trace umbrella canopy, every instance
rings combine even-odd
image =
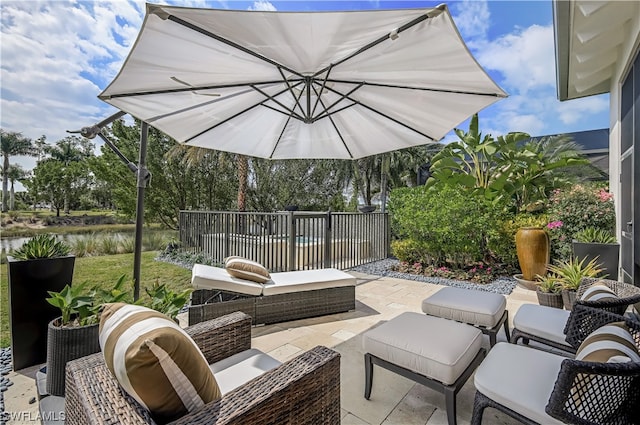
[[[159,129],[183,144],[272,159],[307,158],[333,158],[352,159],[438,141],[450,130],[476,112],[507,95],[479,65],[465,46],[445,5],[430,9],[338,12],[262,12],[186,8],[147,4],[146,16],[137,41],[116,78],[99,96],[104,101]]]

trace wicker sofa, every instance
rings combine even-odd
[[[329,348],[318,346],[267,372],[226,394],[220,399],[182,417],[171,424],[250,424],[255,425],[278,424],[340,424],[340,355]],[[98,353],[67,363],[65,409],[67,425],[108,424],[154,424],[146,409],[125,393],[105,365],[102,354]],[[241,312],[236,312],[219,318],[188,327],[187,331],[197,344],[210,364],[251,348],[251,317]]]

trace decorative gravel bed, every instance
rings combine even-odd
[[[449,286],[467,289],[472,289],[507,295],[511,293],[517,283],[512,277],[502,277],[486,284],[482,284],[465,281],[436,277],[429,277],[421,275],[397,272],[392,270],[392,267],[400,263],[395,259],[386,259],[366,264],[349,269],[351,271],[369,274],[424,282]]]
[[[2,348],[0,351],[0,425],[4,425],[8,420],[8,416],[5,412],[5,408],[4,395],[5,391],[13,384],[6,376],[10,373],[12,369],[11,360],[11,348]]]
[[[468,289],[472,289],[507,295],[511,293],[517,283],[512,277],[502,277],[486,284],[482,284],[465,281],[436,277],[430,277],[393,271],[392,267],[400,263],[395,259],[385,259],[378,261],[369,263],[349,269],[349,270],[378,276],[385,276],[403,279],[418,281]],[[189,258],[181,258],[177,259],[162,252],[155,260],[171,263],[189,269],[193,268],[193,261]]]

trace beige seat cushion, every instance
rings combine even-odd
[[[570,312],[566,310],[532,304],[524,304],[517,311],[513,319],[514,328],[519,330],[560,344],[569,345],[566,341],[566,336],[564,333],[564,328],[569,318]]]
[[[412,312],[405,312],[393,319],[363,334],[363,347],[364,351],[393,364],[400,366],[441,382],[447,385],[453,384],[456,380],[469,365],[481,348],[482,335],[479,330],[471,326],[453,321]]]
[[[356,286],[356,278],[345,272],[334,268],[287,272],[273,273],[271,276],[271,281],[264,284],[263,295],[272,295],[286,293],[290,293],[339,287]]]
[[[431,296],[423,300],[422,305],[422,311],[428,315],[445,318],[465,323],[482,326],[489,328],[495,327],[504,313],[506,306],[506,298],[502,295],[481,291],[471,290],[452,287],[444,287]]]
[[[257,349],[249,349],[224,359],[211,365],[210,368],[214,374],[219,387],[223,395],[228,393],[241,386],[258,376],[281,365],[279,361]]]
[[[563,423],[546,414],[545,409],[555,384],[564,357],[528,347],[501,342],[495,345],[477,369],[475,373],[474,381],[476,389],[491,399],[540,424],[559,424]]]
[[[257,296],[261,295],[263,290],[263,284],[252,281],[241,279],[231,276],[225,269],[216,267],[199,264],[194,264],[192,271],[192,278],[191,283],[197,289],[219,290],[225,292],[237,293],[241,294]]]

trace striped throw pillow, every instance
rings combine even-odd
[[[624,322],[615,322],[603,326],[590,334],[577,350],[575,359],[590,362],[623,363],[630,362],[640,362],[640,354],[631,334]],[[597,399],[610,390],[607,380],[590,375],[578,374],[570,391],[571,397],[570,402],[575,405],[577,416],[583,414],[592,418],[594,414],[591,400]],[[605,406],[599,405],[596,417],[606,417],[612,414],[620,407],[618,403],[611,402]],[[617,388],[620,393],[626,392],[629,388]],[[631,380],[624,385],[631,386]]]
[[[594,331],[585,339],[576,352],[575,360],[598,362],[640,362],[640,355],[632,336],[624,322],[615,322],[601,327]]]
[[[600,283],[595,283],[588,288],[584,292],[580,298],[581,301],[588,301],[590,302],[608,300],[617,300],[618,297],[614,291],[610,288],[604,284]]]
[[[156,422],[161,423],[172,421],[221,397],[221,392],[204,356],[190,336],[168,317],[156,311],[144,307],[120,303],[106,304],[101,315],[99,330],[99,341],[108,368],[116,378],[123,389],[149,411]]]
[[[259,283],[265,283],[271,279],[271,277],[267,269],[259,263],[239,256],[232,256],[225,259],[225,268],[230,275],[237,278],[253,281]]]

